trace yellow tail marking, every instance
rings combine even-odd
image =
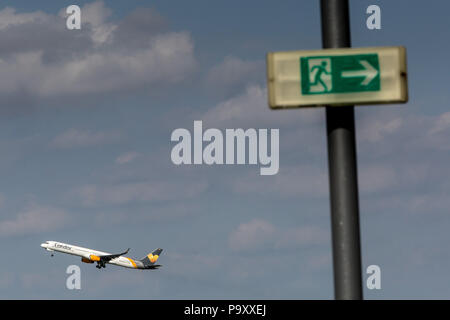
[[[151,262],[154,263],[156,262],[159,256],[157,255],[149,254],[148,257]]]

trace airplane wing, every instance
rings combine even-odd
[[[111,260],[121,256],[127,254],[130,249],[129,247],[125,252],[117,254],[107,255],[99,256],[100,260],[103,262],[109,262]]]

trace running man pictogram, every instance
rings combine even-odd
[[[320,83],[326,92],[329,91],[329,90],[325,83],[322,79],[322,75],[324,74],[327,75],[331,75],[331,73],[326,70],[327,63],[326,61],[322,61],[320,65],[316,65],[311,68],[311,72],[314,72],[315,69],[317,69],[317,73],[316,71],[314,78],[314,83],[313,81],[312,85],[316,85]]]

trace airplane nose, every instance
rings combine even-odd
[[[48,245],[46,243],[42,243],[40,246],[44,248],[47,248]]]

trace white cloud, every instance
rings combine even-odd
[[[116,132],[92,132],[85,130],[84,131],[76,129],[69,129],[54,138],[51,143],[51,146],[57,148],[64,149],[76,147],[81,147],[92,146],[110,143],[117,142],[121,137],[120,133]]]
[[[63,210],[56,208],[36,205],[32,205],[25,210],[17,214],[14,219],[0,221],[0,237],[4,237],[39,233],[54,230],[62,227],[67,224],[69,218],[67,213]]]
[[[110,185],[86,185],[76,189],[71,192],[72,196],[79,200],[84,206],[91,207],[109,205],[123,205],[131,202],[135,203],[137,202],[144,203],[148,202],[161,201],[185,199],[189,199],[197,196],[204,192],[208,185],[206,181],[195,181],[187,183],[184,181],[176,181],[172,182],[166,181],[152,181],[150,182],[143,182],[125,183]]]
[[[247,250],[251,249],[255,247],[263,247],[268,245],[272,241],[276,231],[275,227],[267,221],[255,219],[247,223],[240,224],[235,231],[232,232],[229,238],[229,245],[231,249],[236,251]]]
[[[119,156],[117,158],[115,162],[118,164],[124,164],[132,162],[135,159],[139,156],[139,153],[132,151],[134,152],[129,152],[122,154]]]
[[[328,172],[326,167],[322,168],[315,165],[300,165],[296,166],[281,166],[278,174],[268,177],[262,176],[255,174],[242,175],[233,179],[231,183],[233,191],[240,194],[258,194],[266,196],[273,195],[277,197],[290,197],[294,196],[319,197],[323,197],[328,195]]]
[[[132,213],[127,208],[122,208],[118,210],[109,208],[103,211],[96,211],[94,214],[94,219],[97,224],[103,227],[106,227],[114,225],[137,224],[171,221],[180,221],[187,218],[195,216],[202,212],[202,207],[197,204],[186,203],[185,201],[179,202],[172,201],[166,204],[156,206],[148,205],[152,207],[144,206],[138,209],[133,209]]]
[[[39,287],[38,288],[44,289],[42,288],[47,288],[47,289],[52,286],[54,282],[52,281],[53,277],[49,274],[37,273],[30,273],[29,272],[19,275],[20,280],[23,287],[27,289]]]
[[[49,98],[89,94],[99,94],[136,91],[153,92],[162,86],[178,82],[186,78],[196,67],[193,42],[188,32],[160,32],[158,24],[161,19],[155,14],[150,18],[155,19],[157,23],[144,25],[145,31],[139,34],[139,46],[131,45],[132,34],[123,34],[130,31],[134,22],[126,17],[119,21],[108,21],[111,11],[103,2],[98,1],[82,7],[82,29],[75,32],[68,31],[61,16],[48,15],[41,12],[19,13],[9,7],[0,11],[0,42],[5,43],[0,52],[0,93],[4,95],[21,96],[30,96],[34,98]],[[116,40],[116,34],[121,34]]]
[[[112,14],[112,10],[105,5],[103,1],[94,1],[96,2],[89,3],[85,5],[81,8],[82,16],[82,22],[83,24],[87,23],[91,24],[92,30],[92,38],[96,43],[100,44],[106,42],[111,36],[113,32],[117,26],[111,23],[108,23],[107,20]]]
[[[450,190],[450,173],[448,169],[448,162],[450,146],[450,112],[445,112],[435,115],[412,114],[406,109],[376,108],[376,110],[362,109],[358,112],[357,130],[359,164],[358,173],[363,206],[375,211],[388,213],[395,212],[413,214],[443,213],[448,211],[449,201],[446,195]]]
[[[446,112],[436,117],[438,118],[433,121],[434,123],[433,127],[429,130],[430,135],[431,134],[435,134],[441,132],[450,128],[450,112]]]
[[[91,29],[91,33],[90,35],[93,41],[97,44],[101,44],[106,42],[111,39],[113,33],[117,26],[112,23],[108,22],[108,18],[110,18],[112,14],[112,10],[105,5],[104,1],[99,0],[89,3],[88,3],[81,7],[81,15],[82,27],[86,28],[88,24]],[[66,12],[66,8],[62,8],[58,14],[61,18],[65,19],[69,16]]]
[[[375,119],[360,126],[363,128],[360,133],[359,138],[364,141],[377,142],[390,135],[393,134],[400,129],[403,124],[403,119],[399,117],[395,117],[391,119]]]
[[[93,1],[95,2],[85,4],[81,9],[82,15],[82,22],[89,23],[94,26],[99,26],[105,24],[107,20],[112,14],[112,10],[105,5],[104,1]]]
[[[34,23],[40,21],[45,21],[49,16],[49,15],[40,11],[35,12],[31,13],[16,13],[15,8],[7,7],[0,11],[0,30],[1,30],[28,23]]]
[[[115,290],[119,287],[123,288],[123,291],[132,290],[138,287],[142,287],[142,284],[149,280],[146,274],[142,272],[126,273],[127,270],[120,270],[123,268],[114,269],[110,268],[107,272],[101,273],[89,280],[89,292],[97,296],[104,296],[107,291]],[[152,285],[145,289],[145,293],[147,297],[152,297],[160,295],[159,284],[159,279],[152,279]],[[126,297],[125,293],[123,296]]]
[[[449,140],[450,132],[450,112],[445,112],[428,120],[432,123],[427,123],[428,130],[424,130],[425,136],[422,142],[428,146],[430,146],[434,149],[439,150],[446,151],[450,150],[450,138]]]
[[[229,236],[229,245],[232,250],[237,251],[246,251],[258,249],[263,249],[267,251],[277,249],[294,248],[299,247],[319,245],[326,243],[329,236],[327,232],[321,228],[314,226],[307,226],[284,228],[277,227],[267,221],[259,219],[255,219],[245,223],[240,224]]]
[[[187,33],[172,33],[153,37],[147,48],[129,53],[118,52],[113,50],[105,52],[94,52],[71,59],[62,64],[48,64],[43,61],[43,52],[39,51],[16,54],[13,58],[6,60],[0,60],[0,81],[5,84],[0,92],[10,93],[19,88],[27,90],[40,97],[51,97],[65,95],[101,93],[112,93],[116,91],[131,90],[146,87],[146,91],[152,91],[152,85],[158,85],[177,82],[183,79],[192,69],[194,62],[192,54],[193,46]]]
[[[357,123],[357,139],[361,142],[361,146],[365,148],[369,148],[376,152],[376,149],[386,149],[396,153],[400,150],[418,151],[431,150],[450,150],[450,143],[448,137],[450,133],[450,112],[446,112],[434,116],[422,115],[413,115],[406,112],[401,113],[397,111],[391,112],[388,109],[380,111],[370,111],[358,112]]]
[[[362,193],[379,193],[392,194],[401,190],[405,191],[414,189],[421,185],[440,177],[434,171],[431,164],[415,160],[415,161],[400,163],[392,161],[382,161],[379,163],[364,164],[360,166],[358,174],[359,186]]]
[[[362,192],[373,192],[385,190],[394,186],[398,183],[399,176],[395,170],[391,168],[386,165],[371,165],[369,166],[365,166],[360,168],[358,177],[359,181],[359,185]]]
[[[206,76],[205,81],[208,88],[218,92],[226,93],[234,89],[239,89],[252,83],[255,84],[265,81],[264,72],[265,74],[265,65],[264,61],[245,61],[239,58],[231,56],[228,56],[219,64],[211,68]]]
[[[213,256],[202,253],[197,253],[187,252],[189,253],[178,252],[167,252],[163,258],[167,261],[167,270],[171,275],[182,276],[186,276],[186,274],[194,275],[198,276],[199,274],[204,276],[207,273],[214,273],[218,269],[224,266],[225,261],[223,255]],[[179,265],[183,265],[183,268],[178,268]]]
[[[365,199],[365,206],[368,210],[388,216],[392,214],[421,215],[426,216],[440,214],[447,216],[450,205],[450,201],[447,190],[432,190],[434,191],[402,193],[398,191],[394,194],[390,194],[388,193],[378,197],[368,198]],[[397,189],[401,191],[401,188]]]
[[[322,114],[316,109],[311,108],[303,110],[271,110],[268,105],[267,94],[267,88],[256,85],[251,85],[246,88],[245,92],[222,102],[207,111],[201,118],[206,126],[215,127],[225,127],[229,128],[246,127],[269,128],[288,128],[309,126],[312,124],[316,124],[322,120]]]

